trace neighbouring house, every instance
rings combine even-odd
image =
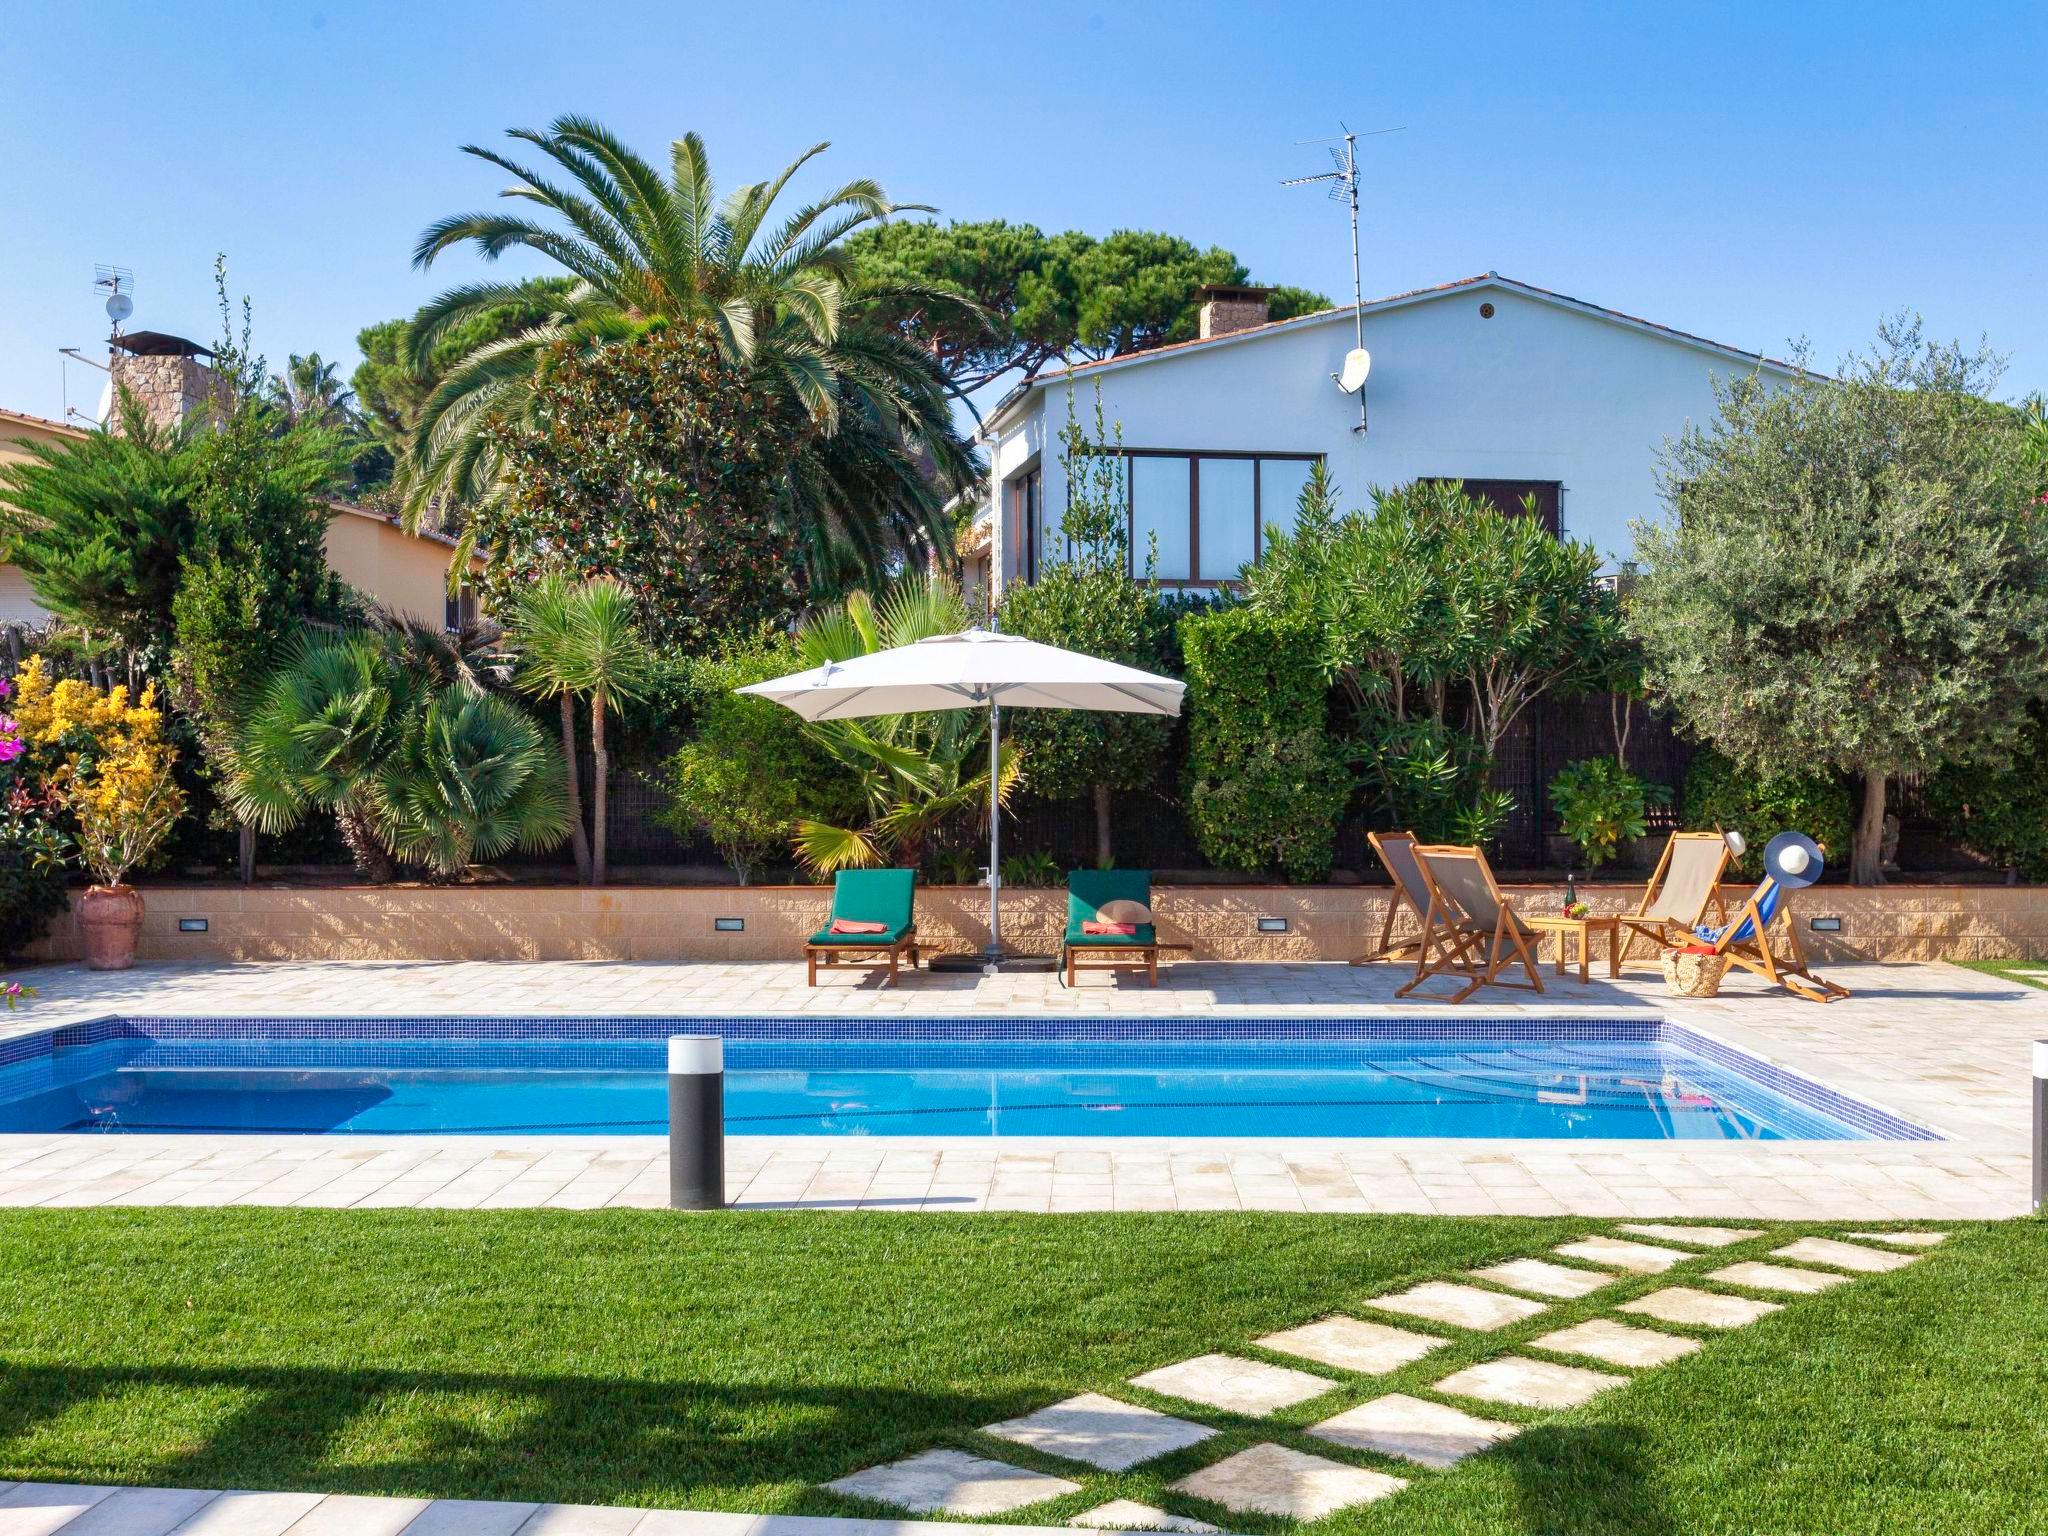
[[[1291,525],[1296,501],[1314,463],[1325,462],[1346,506],[1363,504],[1371,487],[1450,477],[1508,510],[1531,494],[1549,528],[1596,546],[1610,569],[1631,551],[1629,523],[1661,514],[1657,461],[1664,441],[1714,414],[1713,380],[1756,373],[1781,382],[1798,376],[1794,366],[1491,273],[1365,305],[1367,430],[1360,431],[1360,401],[1334,381],[1356,341],[1350,307],[1268,323],[1264,289],[1205,288],[1199,339],[1045,373],[1013,390],[988,414],[981,436],[990,464],[982,546],[1000,544],[1000,583],[1030,579],[1058,550],[1065,491],[1059,441],[1070,407],[1085,430],[1092,427],[1097,383],[1105,419],[1120,429],[1134,558],[1141,566],[1156,548],[1156,575],[1164,585],[1203,588],[1225,583],[1259,555],[1264,527]]]
[[[476,616],[475,593],[467,584],[457,596],[449,594],[448,579],[457,541],[437,532],[406,533],[394,516],[335,498],[325,544],[328,565],[347,582],[387,608],[453,628]],[[135,392],[157,420],[182,420],[211,398],[219,379],[200,359],[211,355],[197,344],[150,331],[121,336],[113,353],[111,377]],[[0,408],[0,464],[25,458],[31,445],[81,441],[91,429]],[[0,563],[0,625],[40,625],[52,617],[37,601],[22,570],[10,563]]]

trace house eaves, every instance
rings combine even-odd
[[[1745,366],[1789,378],[1812,375],[1793,363],[1719,342],[1491,272],[1368,301],[1363,310],[1369,316],[1432,301],[1453,294],[1493,289],[1700,350]],[[1139,366],[1192,351],[1251,344],[1283,333],[1351,320],[1352,308],[1344,306],[1273,322],[1211,338],[1172,343],[1130,354],[1048,370],[1013,388],[990,411],[976,439],[989,442],[1033,391],[1067,380]]]

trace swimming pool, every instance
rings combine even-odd
[[[105,1019],[0,1044],[0,1132],[662,1135],[666,1130],[665,1039],[675,1033],[718,1033],[726,1039],[726,1130],[732,1135],[1480,1137],[1729,1141],[1931,1139],[1934,1133],[1682,1027],[1653,1019],[1332,1019],[1211,1017],[1180,1019]]]

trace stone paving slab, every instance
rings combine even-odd
[[[1003,1513],[1079,1491],[1079,1483],[947,1448],[938,1448],[896,1462],[868,1468],[823,1485],[831,1491],[888,1504],[916,1512],[971,1516]]]
[[[1948,1233],[1931,1231],[1908,1231],[1874,1232],[1850,1232],[1847,1237],[1855,1240],[1880,1242],[1906,1248],[1932,1248],[1946,1240]]]
[[[406,1536],[513,1536],[540,1508],[539,1504],[472,1500],[436,1500],[404,1529]]]
[[[1381,1375],[1397,1370],[1450,1341],[1378,1323],[1337,1316],[1263,1336],[1254,1342],[1265,1348],[1358,1374]]]
[[[1595,1319],[1529,1340],[1527,1347],[1597,1359],[1621,1367],[1640,1368],[1664,1365],[1701,1349],[1699,1340],[1626,1325],[1607,1319]]]
[[[1018,1418],[985,1427],[984,1433],[1066,1459],[1084,1462],[1108,1471],[1121,1471],[1198,1443],[1215,1435],[1214,1429],[1094,1393],[1085,1393]]]
[[[1254,1512],[1305,1521],[1316,1520],[1346,1508],[1388,1497],[1406,1487],[1406,1480],[1271,1444],[1259,1444],[1171,1484],[1174,1491],[1219,1504],[1238,1513]]]
[[[1563,1409],[1579,1406],[1600,1393],[1628,1382],[1626,1377],[1584,1368],[1508,1355],[1465,1368],[1434,1384],[1433,1391],[1538,1409]]]
[[[1773,1250],[1770,1256],[1809,1264],[1818,1264],[1859,1273],[1878,1273],[1896,1270],[1916,1262],[1919,1254],[1884,1251],[1824,1237],[1805,1237]]]
[[[1376,1308],[1479,1331],[1492,1331],[1538,1315],[1548,1309],[1544,1304],[1470,1286],[1446,1282],[1423,1282],[1404,1292],[1373,1298],[1365,1304]]]
[[[1220,1528],[1210,1523],[1172,1513],[1129,1499],[1118,1499],[1078,1514],[1067,1523],[1071,1526],[1100,1530],[1131,1530],[1187,1533],[1191,1536],[1221,1536]]]
[[[0,1497],[0,1531],[9,1536],[51,1536],[118,1491],[112,1487],[93,1485],[67,1485],[29,1482],[10,1485]]]
[[[175,1528],[180,1536],[281,1536],[319,1503],[323,1496],[317,1493],[287,1492],[229,1491],[220,1494]]]
[[[1337,1389],[1338,1383],[1323,1377],[1277,1365],[1220,1354],[1206,1354],[1130,1377],[1131,1384],[1165,1395],[1248,1416],[1263,1416]]]
[[[290,1528],[286,1536],[401,1536],[431,1504],[426,1499],[371,1497],[335,1494],[324,1499]]]
[[[1480,1418],[1456,1408],[1395,1392],[1369,1401],[1312,1427],[1307,1433],[1337,1445],[1401,1458],[1440,1469],[1519,1434],[1519,1425]]]
[[[1661,1273],[1697,1255],[1653,1244],[1604,1236],[1593,1236],[1556,1246],[1553,1253],[1638,1274]]]
[[[1793,1294],[1815,1294],[1848,1281],[1850,1277],[1844,1274],[1808,1269],[1799,1269],[1759,1262],[1743,1262],[1707,1274],[1706,1279],[1732,1286]]]
[[[1709,1248],[1721,1248],[1762,1236],[1761,1229],[1734,1228],[1706,1225],[1684,1225],[1668,1223],[1623,1223],[1618,1227],[1621,1232],[1662,1241]]]
[[[220,1490],[199,1490],[143,1487],[120,1488],[59,1528],[67,1536],[165,1536],[220,1495]],[[0,1509],[0,1533],[10,1533],[15,1529],[7,1511]]]
[[[1732,1297],[1685,1287],[1668,1287],[1622,1305],[1616,1310],[1648,1317],[1675,1325],[1727,1329],[1744,1326],[1782,1308],[1782,1304],[1743,1297]]]
[[[1523,1258],[1468,1271],[1472,1276],[1512,1289],[1555,1299],[1578,1299],[1617,1281],[1615,1275],[1558,1265],[1541,1259]]]

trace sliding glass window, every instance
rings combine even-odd
[[[1151,571],[1162,584],[1207,587],[1234,582],[1243,568],[1258,561],[1266,526],[1292,530],[1299,497],[1320,455],[1241,453],[1188,453],[1127,450],[1132,566],[1137,575]]]

